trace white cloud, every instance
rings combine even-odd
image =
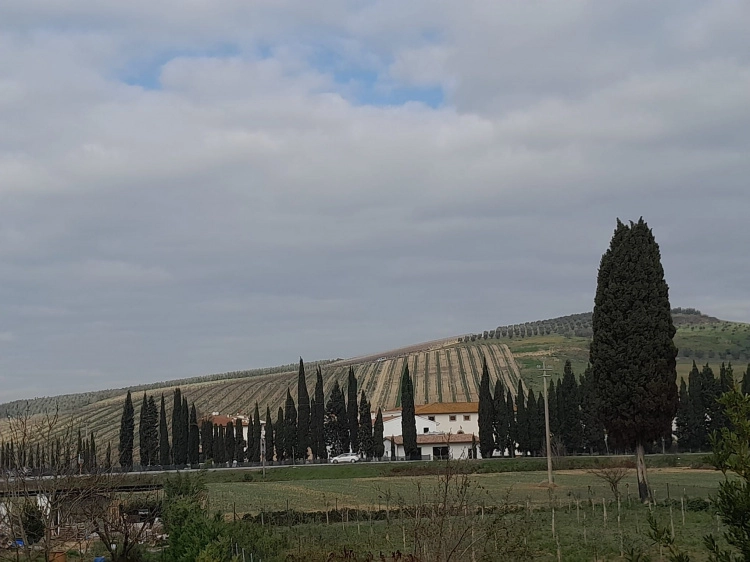
[[[749,12],[740,2],[710,4],[581,1],[560,3],[432,2],[258,2],[53,2],[9,0],[0,7],[0,272],[15,354],[0,359],[3,371],[25,376],[69,372],[95,372],[105,387],[122,378],[148,380],[291,361],[299,355],[337,356],[590,308],[599,258],[607,245],[616,219],[647,218],[660,240],[673,297],[684,307],[702,302],[741,319],[747,267],[737,257],[750,240],[740,211],[747,208],[750,68],[748,37],[739,31]],[[368,103],[368,95],[441,86],[446,100],[435,110],[418,99],[386,107]],[[692,274],[696,263],[720,263],[722,287],[714,302],[713,276]]]

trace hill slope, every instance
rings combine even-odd
[[[520,378],[527,387],[542,389],[537,365],[544,361],[559,375],[565,360],[570,359],[577,374],[586,367],[590,340],[591,312],[520,325],[500,327],[492,331],[420,344],[358,358],[306,364],[307,385],[311,394],[315,383],[315,365],[321,365],[327,398],[336,379],[345,387],[348,368],[353,367],[361,390],[365,391],[374,408],[388,409],[400,406],[400,376],[406,362],[414,379],[415,403],[467,401],[477,401],[483,357],[487,359],[492,382],[499,378],[508,386],[517,387]],[[193,402],[201,413],[220,412],[226,414],[249,413],[257,401],[263,415],[268,404],[274,420],[289,387],[296,399],[297,365],[291,364],[285,366],[158,383],[132,388],[137,420],[143,391],[158,397],[163,392],[170,410],[173,387],[180,386],[184,397]],[[674,316],[678,331],[675,339],[680,352],[677,375],[686,376],[693,361],[716,364],[722,361],[740,361],[750,359],[750,324],[725,322],[690,309],[675,309]],[[115,448],[126,388],[59,397],[42,398],[0,405],[2,418],[24,407],[32,414],[49,409],[57,402],[65,415],[74,416],[82,428],[96,432],[102,450],[108,440]]]

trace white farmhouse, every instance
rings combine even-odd
[[[478,402],[455,402],[453,403],[433,403],[421,405],[415,407],[415,412],[417,416],[423,417],[437,424],[437,429],[440,433],[456,435],[467,434],[479,435],[478,412]],[[417,429],[420,434],[419,423]],[[385,431],[383,435],[388,435]]]
[[[439,433],[435,434],[417,434],[418,453],[424,460],[455,459],[466,459],[473,458],[474,452],[472,445],[476,448],[476,456],[480,458],[478,450],[478,438],[472,434],[448,434]],[[392,448],[395,448],[395,456],[402,459],[405,455],[402,435],[384,438],[385,454],[387,458],[391,456]]]

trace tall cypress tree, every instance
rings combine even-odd
[[[159,418],[159,464],[163,466],[167,466],[171,464],[171,455],[168,428],[166,418],[165,401],[163,393],[161,399]]]
[[[213,453],[213,426],[210,421],[203,419],[201,426],[201,441],[202,457],[203,463],[214,458]]]
[[[325,444],[328,448],[331,456],[336,456],[344,452],[348,445],[348,439],[349,431],[346,410],[345,400],[338,381],[335,381],[328,401],[325,410],[324,430]]]
[[[159,462],[159,413],[153,395],[150,395],[147,404],[147,420],[146,441],[149,452],[149,465],[157,465]]]
[[[479,440],[480,455],[484,458],[490,458],[495,448],[494,430],[495,415],[492,395],[490,389],[490,378],[486,358],[483,358],[482,373],[480,382],[478,412]]]
[[[225,427],[217,424],[216,429],[214,444],[215,459],[218,464],[223,464],[227,462],[227,455],[225,437]]]
[[[408,362],[405,362],[404,370],[401,378],[402,432],[405,453],[406,459],[416,459],[419,454],[417,439],[413,384],[409,373]]]
[[[173,464],[178,465],[184,464],[182,455],[182,451],[184,447],[182,440],[182,428],[183,424],[181,419],[182,411],[182,400],[180,388],[176,388],[173,393],[172,423],[171,428],[172,439],[171,443],[172,449],[172,460]]]
[[[538,404],[535,395],[530,387],[527,392],[526,403],[526,412],[528,428],[527,427],[528,437],[528,448],[531,455],[535,457],[540,450],[543,438],[543,430],[544,424],[542,416],[542,426],[539,425]]]
[[[247,440],[245,444],[247,450],[246,454],[247,458],[250,462],[254,462],[254,459],[256,451],[260,451],[261,442],[255,442],[254,437],[254,429],[256,421],[251,414],[248,420]]]
[[[582,447],[582,430],[580,416],[580,401],[578,384],[575,377],[570,360],[566,360],[562,379],[560,385],[559,415],[560,419],[561,439],[568,455],[579,452]]]
[[[594,384],[590,366],[588,365],[580,379],[579,392],[581,399],[581,420],[583,428],[583,447],[586,452],[591,453],[601,453],[605,451],[604,435],[604,429],[596,405]]]
[[[119,446],[119,462],[120,466],[127,470],[132,469],[133,463],[134,433],[134,427],[135,423],[134,416],[134,409],[130,391],[128,391],[126,397],[121,418]]]
[[[274,449],[275,445],[274,434],[274,426],[269,406],[267,405],[265,429],[264,433],[265,437],[265,450],[260,452],[265,455],[265,460],[268,462],[274,460]]]
[[[148,402],[146,392],[144,392],[139,416],[139,448],[140,466],[150,466],[150,450],[148,442]]]
[[[510,456],[514,458],[517,445],[517,427],[514,404],[512,393],[511,389],[508,389],[506,396],[506,404],[507,426],[508,429],[506,446],[507,446]]]
[[[704,388],[704,377],[694,361],[688,376],[688,397],[689,407],[686,414],[689,416],[688,425],[690,429],[687,440],[684,444],[688,449],[697,451],[706,449],[708,442],[707,415],[707,407],[704,401],[709,398],[711,394],[709,390]]]
[[[671,432],[671,426],[678,404],[676,377],[676,348],[673,341],[675,331],[659,248],[652,233],[642,218],[628,227],[618,220],[609,248],[600,263],[592,322],[593,332],[590,355],[598,408],[609,437],[617,447],[635,447],[637,476],[640,499],[645,502],[651,495],[647,478],[644,454],[646,445]]]
[[[285,438],[285,453],[288,458],[300,458],[297,441],[297,410],[293,399],[288,388],[285,406],[284,418],[285,428],[284,432]]]
[[[245,436],[242,419],[238,417],[235,421],[235,456],[238,463],[244,462],[247,456],[246,447],[247,443]],[[251,419],[246,431],[249,438],[254,428],[252,420]]]
[[[529,422],[527,414],[526,403],[526,399],[521,379],[519,378],[515,402],[516,406],[516,438],[518,445],[518,449],[524,457],[530,448]]]
[[[181,461],[180,464],[188,464],[189,430],[190,425],[189,414],[189,406],[186,397],[182,397],[182,410],[180,416],[182,437],[181,439],[182,449],[180,453],[181,457]]]
[[[678,444],[681,450],[686,451],[689,449],[692,441],[691,436],[691,428],[690,401],[689,396],[684,378],[681,377],[679,391],[679,402],[676,417],[676,432],[678,439]]]
[[[349,434],[349,443],[350,451],[355,453],[359,451],[358,436],[358,412],[357,395],[358,397],[357,381],[352,367],[350,367],[348,374],[347,405],[347,414]]]
[[[234,428],[234,424],[231,420],[228,421],[224,431],[224,447],[226,455],[226,462],[232,463],[236,458],[236,440]]]
[[[275,438],[276,456],[277,460],[282,461],[286,459],[285,448],[286,444],[285,427],[284,411],[282,407],[278,407],[277,420],[275,427],[275,432],[274,434]]]
[[[381,409],[379,406],[377,413],[373,430],[373,453],[375,458],[380,459],[383,457],[385,449],[384,442],[384,423]]]
[[[253,451],[252,462],[260,462],[261,458],[261,443],[262,425],[260,417],[258,404],[256,401],[254,411],[254,423],[252,427],[253,439]],[[248,431],[248,435],[251,429],[249,426]]]
[[[199,460],[200,442],[199,429],[195,404],[193,404],[190,411],[189,422],[188,451],[188,462],[192,465],[198,464]]]
[[[359,453],[366,458],[372,458],[374,454],[373,432],[370,405],[363,390],[362,390],[359,403],[359,418],[358,433]]]
[[[308,455],[308,448],[310,445],[310,419],[311,415],[310,400],[306,382],[306,378],[304,364],[300,356],[298,376],[297,423],[297,438],[298,458],[302,459],[306,459]]]
[[[311,416],[315,418],[315,422],[317,441],[316,447],[317,449],[317,458],[324,459],[328,458],[324,431],[325,411],[325,402],[322,373],[319,365],[316,370],[316,384],[314,392],[315,409],[311,411]]]
[[[741,392],[745,395],[750,394],[750,363],[749,363],[743,376],[741,384]]]
[[[507,409],[506,394],[503,384],[499,378],[495,384],[493,402],[493,410],[494,416],[493,427],[495,442],[495,449],[499,451],[502,457],[505,453],[509,446],[509,417]]]

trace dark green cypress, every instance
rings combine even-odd
[[[261,442],[255,442],[254,437],[254,429],[256,421],[251,414],[248,419],[247,440],[245,444],[246,448],[246,455],[249,462],[254,462],[254,459],[256,451],[260,451]]]
[[[182,400],[180,388],[176,388],[173,392],[173,399],[172,422],[171,429],[172,439],[171,443],[172,455],[172,464],[177,465],[184,464],[182,454],[183,447],[182,438],[182,423],[181,419],[182,409]]]
[[[604,432],[604,428],[602,424],[596,404],[595,390],[593,386],[593,379],[590,366],[587,366],[581,378],[579,386],[579,392],[581,399],[581,419],[583,430],[583,447],[586,452],[590,454],[599,453],[605,453]]]
[[[317,443],[317,458],[324,459],[328,458],[324,431],[325,411],[325,400],[322,373],[319,365],[316,370],[316,384],[314,392],[315,409],[311,411],[311,416],[315,418],[315,423]]]
[[[235,423],[235,458],[239,464],[240,463],[245,462],[247,455],[246,449],[247,441],[246,442],[242,418],[236,418]],[[248,437],[251,435],[253,428],[253,422],[250,418],[247,430]]]
[[[112,466],[111,453],[112,453],[111,446],[111,442],[108,442],[107,447],[105,454],[105,463],[104,467],[106,471],[107,471],[111,470]],[[59,450],[58,452],[58,459],[59,457]]]
[[[135,423],[134,416],[134,409],[130,392],[128,390],[121,418],[120,436],[119,443],[119,462],[120,466],[127,470],[132,469],[133,463],[134,433],[134,427]]]
[[[374,454],[373,432],[370,405],[363,390],[359,401],[359,416],[358,435],[359,453],[366,458],[372,458]]]
[[[282,407],[279,407],[277,415],[277,421],[275,427],[275,434],[274,434],[276,453],[276,460],[282,461],[287,458],[285,454],[286,438],[285,434],[284,411]]]
[[[89,471],[96,471],[98,468],[97,449],[95,439],[95,434],[92,432],[90,436],[89,447]],[[38,460],[41,461],[44,459],[39,458],[39,449],[38,451]]]
[[[703,450],[707,447],[708,441],[708,435],[706,418],[707,412],[707,407],[704,400],[710,396],[711,392],[704,388],[704,379],[694,360],[693,365],[688,377],[688,394],[689,408],[687,412],[689,416],[688,427],[690,428],[685,445],[688,449],[696,451]]]
[[[324,432],[325,443],[329,450],[331,457],[336,456],[344,452],[349,442],[348,438],[349,432],[346,410],[345,400],[338,381],[335,381],[325,409]]]
[[[385,447],[384,442],[384,423],[381,409],[379,406],[377,413],[373,430],[373,453],[375,458],[380,459],[384,456]]]
[[[409,373],[408,362],[405,363],[401,381],[402,433],[404,444],[405,455],[407,459],[417,459],[419,454],[417,439],[413,384]]]
[[[691,434],[692,426],[691,428],[690,401],[685,379],[681,377],[679,391],[679,403],[676,418],[676,432],[678,439],[679,450],[688,451],[692,443]]]
[[[202,448],[201,456],[204,463],[214,458],[213,451],[213,426],[211,422],[205,419],[201,423],[201,450]]]
[[[139,449],[140,465],[145,467],[150,465],[150,449],[148,441],[148,402],[146,393],[144,391],[139,417]]]
[[[224,437],[226,457],[227,462],[231,463],[236,460],[236,437],[235,433],[234,422],[230,420],[227,424],[225,428],[225,433]]]
[[[147,446],[149,450],[149,462],[151,466],[159,464],[159,413],[153,395],[150,395],[148,400],[147,425]]]
[[[609,248],[602,258],[599,270],[593,315],[593,337],[590,349],[590,357],[598,408],[609,438],[616,447],[635,448],[640,500],[645,501],[650,497],[644,457],[645,446],[671,432],[671,425],[678,406],[678,395],[676,381],[676,348],[672,339],[676,332],[672,318],[667,285],[665,281],[659,247],[643,218],[627,227],[619,219]]]
[[[357,395],[358,397],[357,381],[352,367],[350,367],[348,372],[347,401],[346,406],[349,434],[349,443],[350,451],[355,453],[359,451],[358,438],[358,412]]]
[[[308,449],[310,446],[310,418],[311,414],[310,399],[307,387],[304,363],[300,356],[298,378],[297,421],[297,458],[302,459],[307,459],[308,453]]]
[[[299,458],[297,443],[297,412],[295,404],[288,388],[287,390],[287,396],[285,404],[284,419],[285,428],[284,432],[285,440],[285,456],[288,458]]]
[[[252,428],[253,450],[253,454],[250,460],[253,462],[260,462],[261,458],[261,445],[262,425],[260,417],[258,404],[256,401],[254,411],[254,422],[252,427],[248,427],[248,435]]]
[[[216,461],[220,464],[225,464],[228,460],[227,456],[226,443],[225,439],[226,435],[225,427],[217,424],[217,432],[215,436],[215,447]]]
[[[195,404],[192,404],[190,411],[189,418],[188,450],[188,462],[192,465],[198,464],[200,451],[200,438],[199,429]]]
[[[563,377],[560,383],[560,397],[558,414],[560,418],[561,439],[567,454],[573,454],[579,452],[582,447],[582,431],[580,415],[580,401],[578,383],[572,369],[571,361],[567,360],[564,367]]]
[[[495,443],[494,448],[500,452],[501,456],[504,456],[505,452],[509,447],[509,417],[507,408],[505,388],[499,378],[495,384],[493,402],[493,408],[494,418],[493,427]]]
[[[164,395],[162,393],[161,400],[159,418],[159,464],[163,466],[167,466],[171,464],[171,453],[166,415]]]
[[[274,426],[269,406],[267,405],[265,429],[264,433],[265,437],[264,441],[265,446],[265,450],[260,452],[265,455],[265,461],[274,461],[274,449],[275,445],[274,434]]]
[[[536,456],[541,449],[541,445],[542,441],[539,437],[543,435],[543,433],[538,425],[538,405],[533,391],[529,388],[527,393],[526,402],[527,429],[528,443],[528,451],[532,456]],[[542,429],[543,427],[543,417],[542,419]]]
[[[743,376],[741,384],[741,392],[745,395],[750,394],[750,363],[749,363]]]
[[[515,457],[515,455],[517,444],[517,424],[514,403],[511,389],[508,388],[506,396],[506,404],[507,426],[508,429],[506,445],[511,457]]]
[[[189,461],[188,457],[189,441],[190,416],[188,403],[186,397],[183,396],[182,401],[182,410],[180,416],[182,436],[181,441],[183,448],[181,452],[181,464],[186,465]]]
[[[524,457],[530,448],[530,438],[529,431],[530,423],[527,415],[526,400],[525,394],[523,388],[522,382],[519,378],[515,400],[516,408],[516,439],[518,443],[518,449]]]
[[[490,458],[495,448],[495,434],[494,430],[495,416],[493,400],[490,388],[490,378],[486,358],[483,357],[482,374],[480,382],[478,412],[479,440],[479,447],[482,458]]]

